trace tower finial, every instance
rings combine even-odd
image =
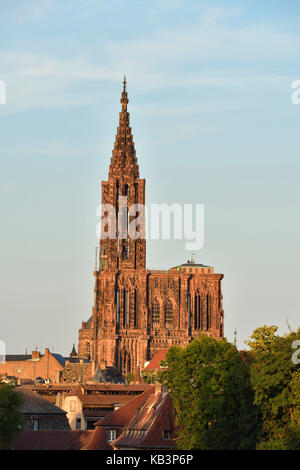
[[[234,335],[234,345],[237,346],[237,331],[235,328]]]
[[[123,90],[121,95],[121,99],[120,101],[122,105],[122,113],[127,112],[128,97],[126,89],[126,85],[127,83],[125,74],[124,73],[123,86]]]

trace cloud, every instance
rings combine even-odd
[[[33,22],[41,19],[54,10],[55,6],[55,2],[52,0],[40,0],[36,1],[28,0],[14,0],[6,3],[2,2],[1,7],[1,20],[7,21],[19,24],[29,22]]]
[[[300,47],[300,35],[275,31],[269,27],[260,25],[240,26],[228,24],[228,20],[243,15],[243,10],[217,9],[205,9],[194,23],[177,30],[173,29],[157,31],[151,35],[142,37],[138,40],[107,42],[93,45],[94,51],[101,49],[106,61],[99,59],[95,60],[78,57],[64,59],[20,51],[16,52],[6,51],[0,52],[0,62],[2,66],[2,75],[0,79],[5,80],[7,89],[7,105],[0,108],[1,113],[13,112],[22,109],[74,106],[93,103],[94,99],[93,92],[87,86],[88,82],[107,81],[120,81],[123,70],[129,75],[131,85],[138,89],[145,89],[179,87],[208,87],[217,88],[263,86],[281,86],[283,80],[288,80],[285,63],[296,56]],[[282,74],[267,73],[268,65],[281,64]],[[51,2],[45,2],[44,8],[48,8]]]

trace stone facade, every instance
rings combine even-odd
[[[222,338],[224,329],[221,284],[223,274],[215,274],[213,268],[192,263],[173,268],[168,271],[152,271],[146,269],[146,243],[143,237],[144,229],[143,206],[145,202],[145,180],[140,178],[127,107],[128,99],[125,78],[121,101],[122,107],[119,118],[119,124],[109,169],[108,181],[102,181],[102,203],[114,207],[117,221],[119,212],[124,209],[122,196],[126,196],[127,212],[126,223],[128,228],[136,218],[137,232],[141,232],[141,239],[119,237],[123,227],[116,226],[114,238],[101,237],[99,267],[95,272],[95,300],[92,316],[87,322],[83,322],[79,334],[78,354],[82,357],[90,357],[93,362],[101,367],[114,366],[124,374],[130,372],[134,373],[137,367],[142,369],[146,361],[150,360],[157,351],[174,345],[185,346],[194,338],[202,334]],[[102,214],[102,234],[110,231],[109,209]],[[138,207],[134,214],[128,209],[134,204]]]

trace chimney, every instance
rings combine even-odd
[[[34,350],[36,351],[32,351],[32,359],[38,359],[40,356],[40,351]]]

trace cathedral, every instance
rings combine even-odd
[[[83,322],[79,334],[78,356],[88,358],[100,368],[114,367],[124,374],[141,369],[159,350],[173,346],[185,346],[196,337],[203,334],[219,338],[224,335],[224,317],[221,284],[224,274],[215,274],[213,267],[197,264],[193,261],[165,270],[154,271],[146,268],[146,239],[141,237],[120,236],[121,230],[117,221],[114,235],[105,237],[101,231],[99,258],[95,272],[95,297],[92,315],[87,322]],[[145,203],[145,178],[141,180],[129,118],[126,82],[124,78],[117,132],[109,168],[107,181],[102,181],[102,207],[114,207],[117,220],[123,199],[127,203],[127,222],[129,225],[133,217],[129,212],[128,208],[132,206],[143,207]],[[102,214],[102,219],[110,215],[107,211]],[[103,230],[108,232],[108,225],[104,225]],[[136,230],[142,230],[142,221]]]

